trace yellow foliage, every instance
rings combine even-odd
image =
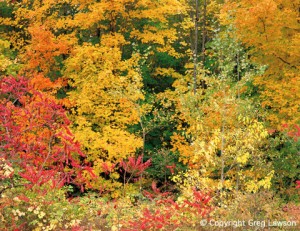
[[[0,38],[0,71],[3,72],[7,69],[7,67],[11,65],[12,63],[12,61],[4,55],[4,50],[8,48],[9,48],[10,44],[8,41],[2,40]]]
[[[234,97],[236,93],[235,88],[230,88],[220,80],[213,81],[209,82],[214,86],[216,90],[211,92],[207,91],[205,97],[201,94],[192,94],[191,91],[184,92],[174,100],[177,106],[179,123],[178,132],[172,136],[173,151],[179,152],[180,160],[190,168],[187,172],[178,174],[173,179],[182,190],[183,194],[188,188],[197,187],[203,189],[221,190],[225,189],[230,192],[236,189],[247,191],[252,184],[251,182],[257,182],[258,187],[267,187],[273,175],[268,175],[270,171],[270,167],[264,160],[265,154],[262,149],[267,141],[268,133],[263,123],[251,116],[245,111],[240,110],[243,101]],[[177,88],[179,93],[181,88]]]
[[[125,60],[121,60],[121,52],[119,46],[125,41],[122,35],[118,34],[106,35],[99,45],[95,45],[85,44],[76,48],[66,63],[67,68],[63,74],[70,79],[69,83],[76,89],[69,93],[69,100],[74,102],[72,106],[74,107],[71,117],[74,123],[73,129],[75,136],[80,142],[85,150],[88,160],[93,162],[95,173],[98,175],[104,171],[99,163],[105,162],[116,163],[125,158],[135,155],[136,150],[142,146],[142,139],[133,134],[131,134],[126,130],[128,125],[138,123],[139,121],[139,112],[136,107],[136,101],[144,98],[141,90],[142,82],[138,67],[139,55],[133,55],[131,59]],[[93,182],[93,187],[99,188],[103,182],[103,179],[99,178],[98,182]],[[119,178],[111,173],[112,180],[116,180]],[[111,191],[113,186],[107,186],[106,190]],[[116,187],[120,186],[116,183],[111,183]]]
[[[258,180],[260,179],[255,179],[251,180],[246,183],[246,190],[247,192],[254,193],[258,192],[258,190],[262,188],[266,189],[270,189],[271,185],[271,181],[274,174],[274,170],[273,170],[268,174],[264,177],[265,178]]]

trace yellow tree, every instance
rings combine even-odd
[[[74,50],[71,57],[67,60],[66,65],[65,76],[68,76],[70,85],[75,89],[69,93],[69,99],[71,103],[71,117],[74,123],[75,136],[79,140],[88,156],[88,158],[93,164],[95,171],[98,175],[106,171],[105,166],[110,166],[113,173],[113,165],[130,156],[134,156],[137,148],[142,147],[142,139],[132,134],[127,131],[127,126],[139,122],[139,117],[138,112],[135,108],[135,102],[144,98],[141,90],[142,84],[142,80],[138,68],[138,55],[134,55],[131,59],[121,61],[121,52],[118,46],[114,46],[114,42],[120,44],[118,37],[106,35],[102,40],[100,44],[96,46],[89,44],[85,44]],[[121,184],[114,181],[120,176],[116,173],[111,175],[115,184],[106,186],[105,190],[110,191]],[[92,183],[93,187],[99,188],[104,182],[101,176],[98,181]]]
[[[238,99],[236,89],[230,87],[222,81],[216,80],[213,84],[211,78],[212,89],[211,93],[207,92],[205,97],[201,95],[195,96],[191,91],[179,99],[180,103],[178,108],[183,124],[178,128],[178,132],[173,135],[172,139],[173,151],[180,152],[180,160],[189,167],[187,171],[178,174],[173,179],[183,191],[183,196],[187,196],[191,193],[191,189],[195,187],[205,190],[213,190],[219,192],[222,200],[230,196],[232,197],[236,191],[247,192],[256,192],[262,188],[270,188],[273,174],[272,167],[267,161],[264,148],[267,142],[268,133],[263,123],[259,122],[251,112],[254,107],[242,108],[250,102],[247,100]]]
[[[143,145],[143,140],[138,136],[128,132],[128,126],[141,122],[144,107],[139,105],[144,98],[143,89],[141,66],[146,59],[145,49],[151,57],[156,52],[166,52],[174,56],[178,55],[172,47],[172,43],[176,40],[176,30],[171,27],[169,18],[180,13],[182,4],[178,1],[139,1],[125,0],[123,1],[103,1],[99,2],[91,1],[72,1],[71,3],[78,11],[73,17],[59,21],[57,25],[62,25],[66,28],[72,28],[77,31],[78,42],[74,47],[65,63],[64,77],[69,80],[69,84],[73,88],[69,93],[70,106],[72,110],[71,116],[74,123],[74,130],[76,138],[81,142],[96,172],[100,176],[98,180],[91,183],[93,187],[99,189],[103,186],[105,191],[112,192],[113,197],[119,196],[121,192],[115,189],[121,186],[120,175],[114,167],[120,161],[134,155]],[[136,46],[149,48],[139,50]],[[109,171],[109,181],[107,175]]]

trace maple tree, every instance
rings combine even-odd
[[[237,29],[237,35],[245,45],[251,49],[251,55],[253,60],[258,63],[267,66],[266,72],[255,79],[255,83],[259,88],[261,95],[262,105],[269,113],[268,118],[270,125],[278,129],[285,123],[294,124],[298,122],[299,114],[299,91],[299,59],[299,24],[298,20],[299,14],[299,4],[295,1],[268,0],[260,1],[228,1],[224,7],[224,19],[225,23],[233,23]],[[233,11],[228,9],[236,9]],[[229,12],[228,15],[225,11]]]
[[[140,89],[141,83],[140,75],[138,71],[135,67],[137,64],[137,57],[133,55],[132,59],[123,61],[121,59],[121,53],[118,47],[106,45],[96,46],[88,45],[76,49],[74,55],[66,61],[68,67],[63,74],[70,79],[70,85],[76,89],[69,93],[69,100],[73,102],[70,116],[73,122],[73,128],[75,136],[81,143],[87,155],[88,160],[92,162],[97,175],[103,172],[102,163],[105,162],[110,165],[118,163],[122,159],[134,155],[136,149],[142,147],[142,139],[133,134],[130,134],[126,129],[128,125],[133,124],[138,122],[138,116],[134,103],[138,100],[144,98]],[[106,40],[102,39],[102,41],[114,41],[118,42],[118,37],[111,36],[107,36]],[[93,181],[94,187],[99,188],[102,183]],[[119,174],[115,172],[114,177],[119,178]],[[86,53],[91,54],[87,59]],[[115,182],[116,186],[121,183]],[[122,74],[128,71],[127,75]],[[104,60],[104,54],[107,55]],[[133,68],[129,71],[130,66]]]
[[[80,5],[82,9],[90,9],[86,12],[80,12],[74,16],[75,25],[79,27],[78,31],[80,40],[87,43],[76,45],[65,63],[66,67],[63,76],[69,80],[69,84],[76,90],[69,92],[69,99],[73,104],[74,109],[71,116],[76,137],[87,151],[88,159],[92,162],[97,174],[102,174],[101,163],[106,162],[111,165],[117,163],[122,159],[133,155],[141,148],[145,139],[129,132],[127,127],[141,123],[141,116],[148,109],[141,103],[145,98],[143,90],[144,83],[142,78],[144,63],[149,63],[150,57],[154,57],[159,54],[167,53],[171,56],[177,56],[171,45],[176,39],[176,31],[170,27],[169,17],[180,13],[180,2],[175,1],[165,1],[158,3],[151,1],[133,3],[133,1],[115,2],[100,2],[91,2]],[[111,190],[119,186],[121,182],[117,182],[119,174],[115,171],[113,175],[115,186],[107,186]],[[80,30],[89,30],[90,38],[86,40],[86,35]],[[96,188],[100,187],[102,182],[93,183]],[[79,20],[85,16],[89,20]],[[147,44],[151,50],[143,48]],[[99,89],[99,83],[103,86],[102,90]],[[86,57],[87,52],[91,55]],[[108,23],[106,17],[110,19]]]

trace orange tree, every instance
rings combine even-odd
[[[281,130],[282,124],[294,124],[299,122],[300,104],[299,73],[299,46],[300,42],[299,31],[299,1],[270,0],[256,1],[257,0],[249,1],[240,0],[238,1],[227,1],[223,9],[223,22],[227,24],[232,22],[237,29],[237,35],[244,45],[250,49],[253,61],[261,65],[266,65],[267,69],[263,75],[258,75],[254,81],[259,90],[263,108],[268,111],[268,119],[271,127]]]

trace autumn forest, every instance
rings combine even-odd
[[[222,230],[300,230],[300,4],[298,0],[0,0],[0,231],[55,230],[83,231],[87,230],[118,231],[165,230],[169,231]]]

